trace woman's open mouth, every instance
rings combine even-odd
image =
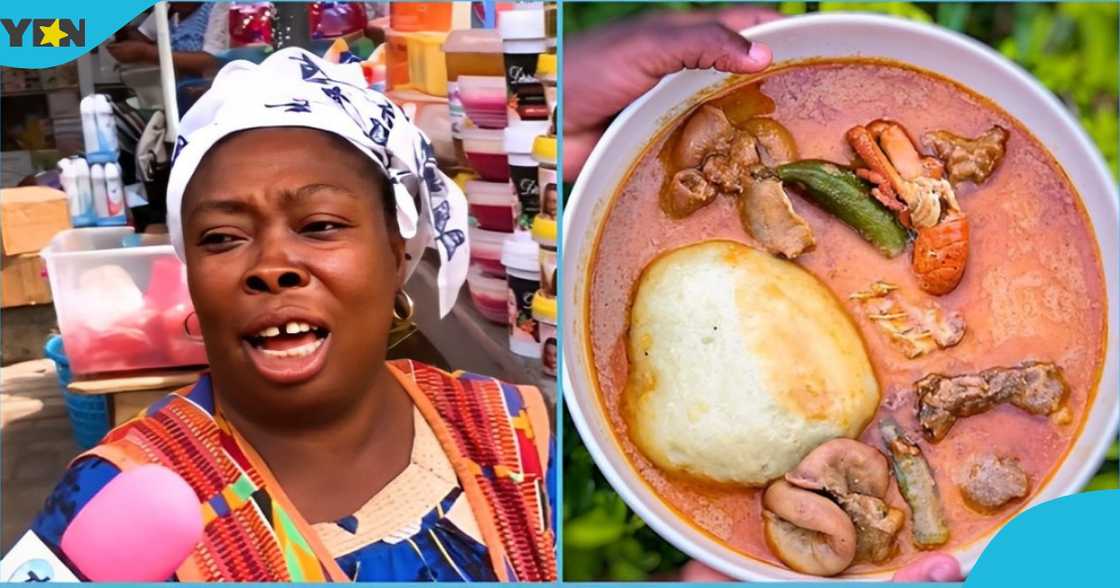
[[[304,321],[292,320],[263,328],[255,334],[242,337],[242,341],[252,362],[262,376],[266,379],[279,384],[295,384],[311,379],[321,370],[325,363],[326,353],[330,343],[330,330]]]

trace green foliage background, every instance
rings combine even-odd
[[[1114,175],[1118,177],[1118,53],[1117,36],[1119,7],[1111,3],[887,3],[785,2],[761,4],[791,15],[817,11],[857,11],[881,13],[939,25],[961,32],[989,45],[1030,72],[1059,97],[1083,125],[1109,163]],[[688,558],[660,538],[629,510],[599,472],[566,414],[564,421],[564,578],[569,581],[596,580],[647,580],[673,574]],[[566,3],[563,8],[565,36],[615,20],[654,10],[686,10],[709,9],[730,3],[671,2],[627,3]],[[1120,488],[1117,444],[1112,445],[1107,460],[1085,490]]]

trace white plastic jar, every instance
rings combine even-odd
[[[557,294],[557,248],[556,244],[557,230],[557,221],[538,215],[532,225],[532,238],[539,245],[540,290],[546,295],[554,298]]]
[[[511,184],[518,200],[519,209],[517,215],[516,229],[525,232],[530,230],[533,219],[540,211],[540,193],[538,185],[538,164],[532,155],[534,141],[538,136],[546,134],[548,129],[548,121],[520,121],[505,128],[503,146],[507,156]]]
[[[557,303],[554,297],[547,296],[539,291],[534,296],[532,306],[532,314],[538,324],[540,345],[540,355],[543,374],[550,376],[555,376],[558,368],[558,344],[556,332],[557,316]]]
[[[538,188],[540,196],[539,215],[554,220],[559,218],[559,186],[557,170],[557,138],[552,135],[540,135],[534,141],[532,151],[532,157],[538,164]]]
[[[555,40],[550,38],[547,31],[544,9],[515,9],[500,12],[498,18],[498,27],[502,40],[503,56],[508,93],[520,120],[546,120],[549,114],[542,83],[537,77],[538,57],[555,46]]]
[[[501,260],[506,272],[507,288],[507,308],[510,316],[509,337],[509,346],[512,353],[531,358],[540,358],[539,326],[532,313],[533,298],[539,288],[540,281],[539,268],[538,244],[529,238],[529,234],[516,234],[503,243]]]

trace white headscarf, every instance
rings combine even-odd
[[[441,317],[447,314],[455,303],[469,265],[466,199],[457,185],[438,169],[432,146],[422,132],[412,124],[403,111],[382,94],[369,89],[360,64],[332,64],[300,48],[286,48],[275,52],[258,65],[245,61],[234,61],[221,68],[210,88],[183,117],[174,151],[167,195],[167,219],[172,242],[179,257],[185,260],[181,212],[182,198],[189,181],[207,151],[226,135],[242,130],[266,127],[308,127],[330,132],[344,138],[375,162],[393,187],[399,231],[406,241],[407,275],[411,275],[428,244],[434,242],[440,258],[438,282]]]

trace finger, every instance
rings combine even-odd
[[[729,73],[752,73],[767,68],[772,60],[772,52],[764,44],[751,42],[713,19],[712,13],[706,13],[705,21],[681,25],[672,19],[668,23],[651,18],[613,25],[565,40],[564,90],[565,100],[564,126],[566,132],[585,131],[603,126],[606,121],[653,87],[665,76],[687,68],[712,68]],[[579,95],[579,100],[567,99]]]
[[[682,567],[680,581],[685,582],[728,582],[733,579],[721,573],[696,560],[691,560]]]
[[[601,137],[605,129],[600,128],[571,134],[565,132],[563,143],[563,177],[565,182],[574,182],[593,149]]]
[[[717,20],[725,26],[735,31],[739,31],[756,25],[781,19],[784,15],[774,10],[760,7],[738,6],[716,11]]]
[[[958,582],[964,579],[960,566],[956,559],[948,554],[940,553],[931,553],[922,556],[917,560],[897,571],[892,580],[896,582]]]
[[[642,48],[645,58],[637,62],[644,74],[653,79],[658,79],[684,69],[704,69],[713,68],[722,72],[743,74],[761,71],[770,65],[772,58],[771,50],[762,43],[754,43],[718,22],[707,22],[669,29],[647,29],[642,40],[635,45]]]
[[[716,10],[678,11],[669,10],[653,12],[640,20],[656,23],[683,26],[714,22],[718,22],[735,31],[739,31],[755,25],[783,18],[780,13],[771,9],[760,7],[742,5]]]

